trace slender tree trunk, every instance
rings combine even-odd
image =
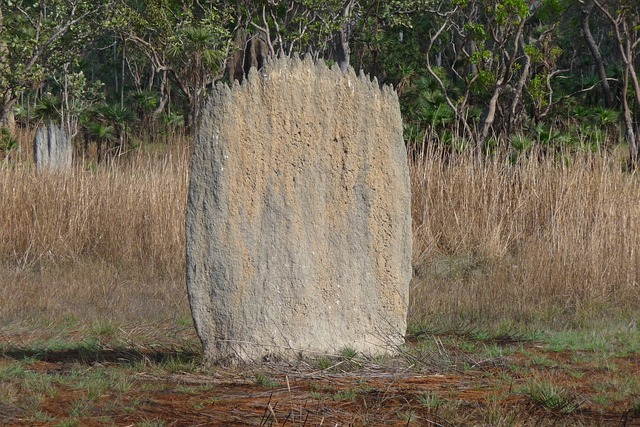
[[[84,131],[82,135],[83,139],[83,159],[89,159],[90,157],[90,140],[88,136],[86,131]]]
[[[13,106],[16,101],[10,88],[6,87],[0,87],[0,128],[6,128],[11,132],[13,132],[15,125],[15,120],[13,114]],[[7,47],[4,42],[0,41],[0,78],[6,73],[8,73],[7,64]],[[0,35],[4,30],[4,25],[2,9],[0,5]]]
[[[627,68],[629,71],[630,76],[634,91],[636,105],[640,108],[640,84],[636,70],[634,65],[636,62],[635,56],[634,47],[640,45],[640,40],[637,39],[632,41],[631,38],[631,31],[636,31],[635,29],[631,30],[628,27],[625,21],[624,26],[624,31],[627,35],[625,47],[627,54]]]
[[[449,95],[446,85],[432,66],[430,57],[432,53],[434,44],[440,37],[442,33],[452,25],[452,17],[458,9],[457,5],[456,7],[451,13],[447,14],[446,18],[440,27],[435,33],[430,35],[427,49],[425,53],[425,57],[427,70],[430,75],[438,84],[447,104],[455,113],[458,124],[462,125],[465,137],[470,141],[475,141],[475,136],[467,121],[465,104],[466,106],[466,94],[462,107],[456,105]]]
[[[153,112],[151,116],[151,130],[152,134],[155,134],[156,123],[159,117],[164,110],[168,102],[169,98],[167,87],[168,80],[166,71],[162,71],[162,75],[160,85],[159,94],[160,100],[157,107]]]
[[[591,54],[596,65],[597,70],[601,83],[605,98],[605,106],[609,108],[613,107],[614,102],[611,90],[607,78],[603,60],[598,47],[591,32],[589,20],[594,6],[594,0],[586,0],[582,12],[581,22],[582,32]]]
[[[188,85],[189,83],[188,109],[186,117],[186,122],[187,130],[189,135],[195,135],[199,121],[200,101],[200,97],[202,89],[202,83],[204,71],[203,71],[201,56],[196,52],[192,69],[192,73],[189,79]]]
[[[477,154],[481,155],[486,145],[492,127],[495,119],[499,98],[503,91],[505,84],[509,81],[515,61],[517,57],[520,46],[520,41],[526,20],[522,19],[513,37],[513,52],[508,56],[506,45],[502,53],[507,59],[502,66],[493,91],[492,95],[485,111],[483,126],[477,146]]]
[[[511,133],[515,131],[515,127],[517,115],[517,108],[519,104],[521,99],[524,86],[528,77],[531,64],[531,60],[530,56],[526,54],[525,45],[523,36],[520,36],[519,42],[524,53],[525,60],[522,68],[521,75],[519,81],[513,97],[509,113],[508,132]]]
[[[119,80],[118,71],[116,67],[114,67],[113,75],[114,81],[114,87],[116,92],[119,92]],[[118,37],[114,36],[113,51],[113,60],[114,64],[117,63],[117,38]]]
[[[122,49],[121,72],[121,85],[120,100],[120,104],[121,108],[124,108],[124,93],[125,87],[124,89],[125,83],[124,85],[125,79],[125,74],[126,52],[126,40],[123,39],[122,45]]]
[[[617,45],[624,65],[623,72],[623,84],[621,97],[623,110],[623,116],[626,130],[625,134],[629,146],[631,166],[636,167],[640,166],[640,134],[638,134],[633,118],[633,114],[628,97],[629,80],[631,79],[633,86],[636,104],[640,105],[640,84],[638,80],[637,74],[634,68],[635,64],[634,51],[640,42],[637,38],[636,32],[637,20],[634,22],[628,22],[629,15],[624,15],[624,11],[616,10],[618,16],[614,17],[609,10],[601,1],[596,0],[592,0],[595,4],[609,20],[613,27],[615,33]]]
[[[491,98],[487,107],[479,142],[477,146],[477,150],[479,155],[483,152],[484,148],[489,137],[489,133],[494,122],[496,113],[498,100],[503,88],[503,78],[501,77],[497,81]]]
[[[8,90],[9,93],[4,96],[2,100],[0,100],[0,128],[5,128],[13,133],[15,129],[15,119],[13,111],[13,107],[18,99],[10,95],[12,91]]]
[[[351,34],[351,24],[350,20],[353,7],[355,3],[355,0],[347,0],[343,10],[343,21],[340,30],[333,39],[333,53],[332,58],[339,66],[343,74],[346,72],[350,64],[350,51],[349,42]]]
[[[97,160],[98,164],[101,164],[103,161],[103,143],[101,139],[98,139],[97,142]]]
[[[246,52],[248,38],[247,31],[244,27],[240,27],[235,31],[232,55],[228,58],[225,70],[225,74],[231,84],[236,80],[240,83],[244,80],[245,74],[244,67],[245,57],[245,50]]]
[[[160,84],[159,93],[160,100],[157,108],[153,111],[152,115],[154,120],[156,120],[164,110],[168,101],[169,96],[168,95],[167,86],[168,80],[166,71],[162,71],[162,75]]]
[[[627,100],[627,90],[629,77],[632,83],[636,106],[640,106],[640,83],[634,66],[635,62],[634,47],[637,42],[631,40],[631,37],[633,29],[628,28],[627,23],[623,22],[623,30],[626,36],[625,45],[626,56],[625,67],[625,94],[623,98],[627,104],[625,108],[625,120],[627,127],[627,133],[631,150],[632,157],[631,161],[636,166],[640,166],[640,134],[633,121],[632,112]]]
[[[633,120],[631,110],[626,94],[628,90],[629,82],[629,68],[626,66],[623,76],[623,85],[622,89],[624,94],[622,97],[623,114],[625,125],[626,133],[625,133],[627,141],[629,145],[630,162],[635,167],[637,166],[640,159],[639,153],[639,149],[636,132],[634,131]]]

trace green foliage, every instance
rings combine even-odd
[[[432,391],[428,391],[430,392],[426,392],[418,397],[418,400],[421,405],[426,408],[432,410],[436,409],[442,404],[442,400],[438,392]]]
[[[274,379],[270,376],[261,372],[255,374],[255,384],[265,388],[276,388],[280,386],[279,382]]]
[[[487,36],[485,27],[483,24],[475,22],[468,22],[464,24],[464,28],[468,33],[472,39],[481,41],[485,40]]]
[[[129,104],[133,106],[138,113],[138,118],[141,119],[146,115],[149,114],[155,110],[159,104],[157,95],[153,92],[148,90],[143,90],[138,92],[135,92],[129,95]]]
[[[549,89],[547,85],[547,75],[543,74],[539,74],[532,78],[528,89],[530,95],[533,100],[535,105],[538,109],[542,109],[549,105]]]
[[[39,119],[46,124],[50,122],[59,123],[61,118],[62,102],[59,96],[50,93],[46,93],[35,106],[33,118]]]
[[[332,399],[338,401],[351,401],[355,400],[358,394],[356,390],[352,389],[345,389],[347,390],[342,390],[332,395]]]
[[[350,360],[354,359],[357,355],[358,353],[356,349],[350,347],[346,347],[341,350],[340,354],[342,358],[346,360]]]
[[[106,106],[102,110],[102,115],[107,121],[112,122],[115,128],[122,131],[127,128],[129,125],[135,121],[135,116],[132,110],[119,104],[114,104]]]
[[[551,382],[543,380],[534,380],[529,383],[525,390],[532,402],[552,410],[557,410],[566,413],[572,413],[580,406],[571,395],[565,390],[552,384]]]
[[[434,128],[442,127],[452,123],[456,115],[447,104],[446,99],[438,84],[433,78],[427,76],[423,76],[418,78],[416,82],[407,91],[404,97],[405,103],[405,117]]]
[[[510,140],[511,146],[515,149],[518,154],[528,152],[533,148],[534,144],[534,139],[527,135],[521,134],[517,134],[512,136]]]
[[[60,107],[64,112],[65,115],[77,121],[88,114],[92,108],[103,103],[105,98],[103,91],[104,83],[99,80],[94,80],[90,85],[83,71],[73,72],[67,72],[65,68],[62,78],[64,82],[62,96],[66,98],[66,102],[62,103]]]
[[[9,130],[5,128],[0,128],[0,154],[7,156],[20,148],[19,142],[15,136],[11,134]]]
[[[222,47],[229,36],[228,32],[223,28],[216,24],[221,19],[219,14],[214,9],[210,9],[206,12],[206,16],[196,24],[186,24],[178,28],[176,32],[169,38],[167,52],[172,58],[177,59],[197,67],[203,67],[208,70],[216,71],[221,65],[225,58],[226,52]]]
[[[325,356],[323,356],[316,359],[316,364],[318,369],[322,371],[323,371],[329,368],[334,365],[334,361],[330,358]]]
[[[92,334],[98,339],[107,339],[113,337],[118,331],[118,326],[113,323],[114,322],[104,320],[106,321],[99,321],[93,324],[90,329]]]
[[[112,125],[108,125],[98,122],[90,122],[86,124],[86,130],[89,136],[98,140],[103,141],[110,142],[115,140],[116,136]]]
[[[620,112],[615,110],[599,106],[594,109],[594,115],[598,123],[604,127],[615,126],[618,122],[620,118]]]
[[[495,9],[496,21],[500,24],[504,24],[511,20],[514,22],[518,22],[523,19],[529,16],[529,4],[524,0],[500,0],[496,2]]]
[[[492,97],[497,93],[496,112],[488,130],[498,144],[511,140],[510,148],[517,152],[528,151],[532,141],[550,146],[565,145],[592,151],[625,135],[618,128],[622,118],[620,98],[604,109],[601,84],[581,30],[582,9],[570,0],[489,0],[405,0],[356,2],[307,0],[297,2],[229,1],[187,2],[182,0],[114,1],[19,0],[3,3],[0,18],[0,120],[10,120],[9,113],[15,111],[22,124],[63,121],[72,129],[80,121],[91,138],[132,146],[128,141],[159,131],[168,136],[194,126],[211,86],[224,77],[225,64],[234,52],[233,39],[238,28],[268,40],[268,49],[276,54],[307,53],[333,64],[340,32],[348,37],[351,65],[377,77],[380,82],[393,84],[399,94],[407,139],[418,142],[426,136],[444,144],[461,135],[470,149],[478,142]],[[620,0],[594,8],[590,18],[613,93],[621,93],[625,66],[614,37],[614,23],[604,13],[608,11],[634,29],[639,25],[628,0]],[[105,105],[126,107],[133,115],[107,114]],[[534,130],[538,126],[553,130],[550,136]],[[638,104],[631,102],[632,116],[638,115]],[[639,55],[640,44],[635,43],[633,55]],[[579,126],[586,136],[576,135],[579,131],[570,126]],[[499,147],[485,147],[489,153]],[[628,96],[635,90],[629,85]]]
[[[3,103],[13,102],[22,92],[43,81],[49,76],[67,64],[76,62],[80,56],[81,49],[98,31],[99,27],[92,25],[90,21],[106,5],[107,1],[89,2],[69,2],[61,0],[51,0],[36,2],[18,0],[7,2],[3,7],[0,24],[1,29],[0,36],[0,92],[3,96]]]

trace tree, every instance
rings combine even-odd
[[[590,21],[595,4],[593,0],[581,0],[582,5],[583,3],[581,18],[581,27],[584,38],[595,63],[605,99],[605,107],[609,108],[613,107],[614,101],[607,76],[603,59],[598,46],[594,38],[591,30]]]
[[[12,121],[8,116],[7,110],[11,108],[11,106],[8,101],[11,96],[11,92],[5,87],[9,84],[5,81],[9,73],[7,45],[4,37],[0,37],[0,92],[1,97],[0,100],[0,105],[2,105],[0,112],[0,129],[1,129],[8,125]],[[1,2],[0,5],[0,35],[5,33],[4,19],[2,10],[4,6]]]
[[[499,101],[504,93],[510,92],[512,101],[503,111],[501,127],[506,130],[512,127],[518,106],[522,99],[522,92],[529,75],[532,58],[526,53],[528,45],[525,41],[525,27],[533,14],[525,0],[494,0],[488,1],[470,0],[465,2],[444,2],[431,12],[437,23],[430,32],[426,59],[428,72],[439,82],[448,104],[455,112],[467,138],[475,140],[478,153],[482,152],[491,134],[496,132],[494,125],[499,108]],[[438,70],[442,65],[442,59],[434,66],[431,61],[436,47],[443,44],[441,39],[446,36],[450,38],[454,50],[448,71],[454,76],[456,81],[464,84],[464,95],[458,100],[451,99]],[[469,105],[478,101],[482,103],[483,114],[478,133],[473,132],[467,120]]]
[[[171,74],[181,91],[186,96],[188,107],[186,118],[189,128],[193,128],[200,116],[200,109],[203,102],[205,91],[223,76],[223,66],[227,52],[227,43],[229,36],[226,30],[218,26],[220,16],[216,9],[211,8],[206,11],[198,23],[188,23],[178,30],[176,34],[169,40],[170,44],[168,55],[175,65],[171,70]]]
[[[397,0],[391,1],[369,0],[332,0],[328,1],[314,0],[304,0],[288,2],[245,0],[236,4],[234,12],[238,23],[234,31],[256,32],[268,44],[268,56],[290,55],[294,53],[302,55],[310,54],[314,60],[323,59],[336,63],[344,73],[352,61],[352,45],[354,40],[361,45],[363,39],[371,39],[376,37],[376,33],[381,33],[394,27],[409,24],[411,14],[431,4],[434,0]],[[246,46],[235,46],[244,52]],[[251,40],[251,35],[240,39]]]
[[[90,39],[96,30],[89,24],[89,18],[96,15],[107,6],[108,0],[94,2],[78,0],[44,0],[37,2],[21,0],[14,1],[0,0],[0,71],[0,127],[14,127],[13,107],[22,92],[42,85],[47,76],[58,70],[65,64],[76,61],[85,42]]]
[[[224,25],[227,20],[226,10],[218,7],[215,2],[204,3],[174,0],[153,0],[143,2],[121,1],[107,24],[112,31],[144,55],[151,65],[153,75],[160,76],[158,108],[153,112],[156,118],[167,104],[170,89],[168,85],[170,81],[174,83],[186,101],[184,108],[187,128],[193,130],[198,119],[200,106],[206,89],[223,76],[224,62],[228,52],[230,35]]]
[[[248,31],[258,31],[269,46],[269,52],[270,56],[290,55],[294,52],[300,54],[310,54],[316,59],[326,57],[326,53],[330,52],[333,46],[337,32],[342,28],[342,22],[347,21],[351,15],[354,0],[332,0],[328,1],[312,0],[305,0],[290,2],[267,2],[246,0],[238,3],[235,12],[239,22],[238,28],[244,28]],[[336,49],[345,49],[341,43],[349,40],[340,40]],[[348,46],[345,51],[342,56],[348,55]],[[348,30],[343,34],[348,37]]]
[[[605,116],[622,117],[633,158],[639,159],[638,94],[639,5],[633,0],[306,0],[284,1],[262,0],[214,0],[205,2],[189,0],[0,0],[0,125],[11,125],[13,111],[24,111],[27,125],[35,105],[41,117],[62,122],[73,135],[81,118],[85,127],[96,118],[90,113],[99,102],[133,108],[137,127],[102,117],[97,121],[112,129],[108,132],[92,132],[104,143],[112,139],[124,150],[131,131],[153,133],[158,119],[170,119],[172,132],[194,131],[210,86],[220,79],[241,80],[251,66],[261,67],[270,56],[297,54],[336,64],[344,71],[350,64],[378,78],[378,82],[395,85],[400,98],[404,118],[413,139],[438,133],[441,141],[454,134],[484,153],[492,138],[539,131],[542,127],[571,133],[594,117],[595,107],[604,107]]]
[[[600,0],[594,0],[595,4],[610,22],[613,28],[620,56],[622,60],[623,78],[621,97],[626,136],[630,151],[630,161],[635,166],[640,165],[640,133],[635,121],[635,114],[632,103],[640,109],[640,85],[636,71],[638,50],[640,46],[640,6],[635,0],[622,0],[607,2]],[[629,100],[630,95],[634,100]]]

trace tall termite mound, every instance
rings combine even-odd
[[[411,264],[410,186],[398,99],[395,91],[349,69],[346,74],[310,59],[282,58],[267,64],[260,72],[253,69],[242,85],[217,85],[205,109],[195,143],[191,172],[186,223],[187,253],[187,284],[193,318],[209,362],[251,361],[271,355],[290,356],[334,353],[348,346],[368,355],[393,352],[405,334]]]
[[[36,171],[40,173],[46,170],[58,172],[62,172],[70,170],[72,166],[72,145],[70,139],[64,129],[51,122],[47,128],[43,126],[38,128],[34,139],[34,160],[36,167]]]

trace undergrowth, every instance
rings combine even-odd
[[[637,308],[640,304],[640,186],[636,173],[623,170],[619,162],[603,153],[546,156],[539,153],[516,159],[505,154],[479,160],[470,152],[457,153],[430,150],[410,156],[414,235],[414,276],[410,291],[409,324],[428,324],[431,329],[477,332],[490,328],[507,337],[542,329],[581,329],[614,322],[627,329],[637,329]],[[76,158],[74,171],[66,175],[34,173],[28,134],[18,135],[20,150],[0,171],[0,299],[0,321],[4,323],[71,318],[131,323],[162,318],[182,319],[190,317],[184,282],[185,265],[184,225],[190,150],[188,142],[149,144],[108,165],[97,165],[89,159]],[[106,322],[100,334],[113,333]]]

